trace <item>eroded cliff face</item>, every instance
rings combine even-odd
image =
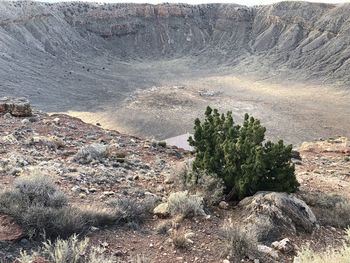
[[[90,57],[99,53],[110,53],[119,60],[148,58],[152,59],[172,58],[188,56],[197,57],[198,61],[210,61],[218,64],[233,65],[240,65],[244,68],[256,70],[256,59],[266,67],[265,71],[274,74],[278,71],[288,71],[300,74],[302,78],[349,82],[350,56],[350,5],[315,4],[300,2],[282,2],[277,4],[250,8],[245,6],[216,4],[194,6],[182,4],[175,5],[169,4],[154,5],[144,4],[118,4],[104,5],[80,3],[51,4],[24,2],[2,2],[0,6],[1,60],[11,59],[22,53],[43,57],[49,60],[54,56],[60,58],[74,55]]]
[[[192,120],[200,115],[208,104],[225,111],[233,109],[236,116],[242,116],[244,110],[262,119],[273,132],[273,136],[287,138],[293,142],[325,136],[341,134],[348,130],[348,123],[350,96],[338,93],[334,95],[332,85],[347,89],[350,83],[350,4],[336,5],[295,2],[285,2],[264,6],[248,7],[231,4],[190,5],[182,4],[106,4],[102,5],[77,2],[52,4],[27,2],[0,2],[0,96],[26,96],[39,108],[52,112],[86,112],[95,116],[93,120],[101,122],[102,115],[113,128],[139,135],[153,135],[163,139],[189,131],[192,126]],[[206,89],[219,96],[202,97],[202,89]],[[175,86],[184,86],[185,90],[171,89]],[[309,87],[319,84],[325,86],[313,89]],[[319,116],[311,122],[307,116]],[[330,110],[329,101],[335,102]],[[146,93],[136,93],[143,89]]]

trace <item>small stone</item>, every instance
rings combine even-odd
[[[76,192],[82,191],[81,190],[79,186],[74,186],[71,188],[71,191]]]
[[[277,241],[273,242],[271,246],[275,249],[282,252],[283,253],[290,253],[294,252],[295,248],[293,244],[290,239],[286,238],[285,238],[280,241]]]
[[[113,191],[104,191],[103,194],[105,196],[111,196],[115,194]]]
[[[20,243],[23,245],[27,245],[29,243],[28,239],[24,238],[20,240]]]
[[[90,231],[95,232],[99,230],[99,228],[97,227],[91,226],[90,229]]]
[[[21,123],[25,125],[29,123],[30,123],[29,119],[26,118],[22,120]]]
[[[219,204],[219,208],[224,209],[225,210],[229,208],[229,204],[227,202],[223,201],[222,200]]]
[[[225,260],[224,258],[223,263],[230,263],[230,261],[226,259]]]
[[[87,190],[90,191],[88,192],[94,193],[98,190],[95,188],[91,188]]]
[[[125,254],[120,250],[118,250],[114,252],[114,256],[119,257],[123,256]]]
[[[165,217],[169,216],[170,212],[169,211],[168,203],[162,203],[160,204],[156,207],[154,208],[153,213],[158,216],[161,217]]]
[[[173,184],[174,182],[174,180],[170,178],[166,178],[164,181],[165,184]]]
[[[60,118],[56,117],[58,118],[53,119],[53,122],[57,125],[61,124],[60,123]]]
[[[6,115],[5,113],[3,117],[6,119],[12,119],[13,117],[10,113],[6,113]]]

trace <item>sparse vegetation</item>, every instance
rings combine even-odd
[[[150,197],[142,201],[138,200],[134,198],[128,198],[124,197],[126,198],[121,198],[112,200],[108,203],[109,207],[113,210],[115,215],[117,224],[126,224],[133,228],[137,228],[141,224],[148,218],[150,217],[152,211],[155,206],[156,200]]]
[[[224,256],[228,256],[234,260],[234,262],[239,262],[243,259],[250,256],[258,258],[259,254],[258,247],[258,243],[254,235],[250,234],[250,233],[243,230],[236,226],[230,221],[226,221],[223,227],[223,236],[225,240]]]
[[[350,204],[349,200],[339,195],[335,194],[327,194],[319,192],[313,193],[303,193],[302,198],[312,209],[316,217],[321,224],[326,225],[330,225],[336,227],[345,228],[350,226]]]
[[[181,192],[171,193],[168,199],[168,205],[171,215],[180,215],[185,218],[188,218],[197,216],[201,216],[205,215],[205,213],[203,207],[203,198],[200,197],[195,195],[190,195],[189,196],[188,191],[183,191]]]
[[[163,148],[167,146],[165,145],[167,145],[165,141],[159,141],[158,144],[158,146],[163,147]]]
[[[158,234],[163,235],[167,235],[169,230],[171,227],[170,223],[168,222],[162,222],[158,225],[157,225],[156,229],[155,229],[157,233]]]
[[[186,249],[189,245],[189,241],[186,237],[185,233],[181,231],[174,230],[171,235],[171,239],[173,244],[175,248],[182,249]]]
[[[323,252],[316,252],[312,250],[307,246],[302,249],[298,254],[298,255],[294,260],[295,263],[328,263],[332,262],[343,263],[348,263],[350,258],[350,229],[347,229],[346,232],[345,240],[342,247],[335,249],[328,249],[327,251]]]
[[[22,251],[20,257],[16,260],[22,263],[29,263],[34,262],[35,259],[40,258],[48,260],[53,263],[112,263],[117,261],[114,257],[105,254],[103,249],[99,247],[90,246],[88,237],[80,241],[77,236],[73,234],[73,236],[66,240],[58,239],[53,243],[49,241],[44,242],[41,250],[30,255],[26,251]]]
[[[51,179],[47,176],[39,174],[33,174],[26,177],[16,179],[14,189],[0,194],[0,212],[12,216],[24,229],[27,235],[33,238],[39,238],[42,234],[49,238],[62,237],[67,237],[75,233],[81,233],[87,230],[93,225],[97,226],[113,222],[115,217],[105,211],[100,213],[99,210],[81,210],[68,204],[68,200],[62,192],[57,189]]]
[[[40,260],[36,261],[34,260],[38,259],[43,259],[47,260],[51,263],[125,263],[125,261],[119,260],[113,256],[107,254],[105,248],[100,247],[91,245],[88,238],[86,238],[79,240],[78,236],[74,235],[66,240],[61,239],[57,239],[55,242],[47,241],[43,243],[43,247],[38,251],[33,252],[29,255],[27,251],[22,251],[19,257],[16,262],[22,263],[45,262]],[[132,256],[128,259],[127,263],[152,263],[147,258],[142,255],[137,254],[137,255]]]
[[[246,114],[242,126],[235,125],[230,111],[226,115],[219,114],[218,110],[207,107],[205,114],[205,119],[202,123],[199,119],[195,119],[194,136],[189,138],[189,144],[195,148],[196,158],[193,164],[194,170],[204,170],[214,174],[223,179],[225,186],[228,199],[241,199],[262,190],[289,192],[294,192],[299,185],[294,174],[294,166],[291,161],[292,155],[292,145],[285,146],[281,139],[277,144],[267,141],[264,145],[266,127],[261,126],[260,121]]]
[[[224,197],[224,184],[223,180],[214,174],[210,174],[205,171],[198,170],[196,171],[188,172],[184,175],[185,179],[185,187],[191,191],[191,192],[195,192],[197,196],[202,196],[206,205],[210,206],[217,205]]]
[[[94,143],[94,144],[89,145],[82,147],[74,157],[74,160],[82,164],[86,164],[91,162],[94,161],[103,161],[103,159],[107,157],[108,153],[108,148],[106,145]]]

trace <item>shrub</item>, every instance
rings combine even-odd
[[[85,253],[88,248],[88,244],[89,240],[86,238],[80,241],[78,239],[76,235],[74,235],[67,240],[58,239],[54,244],[50,241],[44,242],[43,245],[43,254],[47,255],[47,258],[51,261],[55,263],[72,263],[79,262],[79,260]]]
[[[336,227],[345,228],[350,226],[350,201],[341,196],[336,194],[316,193],[307,193],[301,194],[301,198],[311,207],[315,215],[319,222],[323,225],[328,225]]]
[[[208,172],[199,170],[195,171],[189,173],[185,175],[186,179],[185,185],[187,189],[188,189],[192,192],[196,192],[196,195],[203,197],[205,203],[210,206],[216,205],[223,199],[224,195],[224,184],[223,180],[214,174],[209,174]]]
[[[149,263],[153,262],[148,259],[143,255],[138,254],[134,256],[132,256],[130,257],[129,262],[130,263]],[[121,263],[123,262],[119,262],[117,263]]]
[[[241,199],[247,196],[252,195],[258,191],[275,191],[292,192],[296,190],[299,185],[294,174],[294,166],[291,161],[292,155],[292,145],[285,146],[282,140],[275,144],[269,141],[263,144],[266,130],[260,123],[260,121],[246,114],[242,126],[235,125],[230,111],[226,115],[219,114],[218,110],[207,107],[205,114],[205,119],[202,123],[199,119],[195,119],[194,136],[189,138],[189,144],[195,148],[196,156],[193,166],[193,170],[205,170],[212,174],[215,174],[224,180],[226,193],[228,199]]]
[[[108,147],[105,145],[96,143],[94,144],[93,144],[82,147],[74,157],[74,161],[78,162],[82,164],[87,164],[93,161],[100,161],[100,162],[107,157],[108,153]]]
[[[165,148],[167,144],[166,143],[165,141],[159,141],[158,144],[158,146]]]
[[[190,243],[189,241],[186,237],[185,233],[178,231],[177,232],[176,230],[172,232],[171,239],[173,244],[175,248],[182,249],[184,249],[188,247]]]
[[[171,193],[168,199],[168,205],[170,214],[175,215],[180,215],[184,217],[184,218],[188,218],[197,216],[201,216],[205,215],[205,213],[203,207],[203,200],[201,197],[193,195],[189,195],[187,191]]]
[[[258,243],[254,235],[253,235],[248,232],[242,230],[236,226],[234,226],[232,222],[226,221],[223,227],[222,231],[225,241],[224,256],[227,256],[235,260],[234,262],[239,262],[246,257],[251,256],[255,258],[258,258],[260,254],[258,251]]]
[[[73,234],[68,240],[58,239],[53,243],[50,241],[43,242],[43,246],[40,252],[35,252],[30,256],[26,251],[22,251],[20,257],[16,260],[22,263],[29,263],[34,262],[36,258],[43,258],[48,260],[53,263],[112,263],[117,261],[113,257],[104,255],[104,251],[99,248],[90,246],[88,237],[80,241],[77,236]]]
[[[348,229],[347,228],[345,239],[346,239],[342,247],[335,249],[331,249],[324,252],[316,253],[318,252],[313,251],[307,246],[301,249],[297,256],[294,260],[295,263],[327,263],[332,262],[343,263],[347,263],[349,262],[350,254],[350,247],[349,243],[350,239],[350,230]]]
[[[114,220],[113,215],[105,213],[101,213],[97,210],[93,211],[89,210],[84,211],[69,205],[68,200],[55,186],[49,177],[37,174],[16,179],[14,189],[0,194],[0,212],[12,216],[23,228],[28,236],[32,238],[44,235],[50,238],[61,237],[67,237],[75,233],[80,233],[85,231],[93,225],[98,226]]]
[[[26,251],[22,251],[20,257],[15,261],[21,263],[44,262],[44,260],[34,260],[40,258],[45,259],[52,263],[125,263],[125,261],[121,261],[112,256],[106,254],[104,248],[92,246],[89,243],[88,237],[80,241],[77,236],[73,234],[68,240],[58,239],[53,243],[49,241],[44,242],[42,249],[37,252],[33,252],[32,254],[28,254]],[[151,263],[143,255],[137,255],[130,258],[127,262],[134,263]]]
[[[145,221],[151,214],[151,212],[155,206],[155,199],[151,198],[151,197],[146,199],[142,201],[138,200],[135,198],[128,198],[125,197],[121,198],[112,200],[108,203],[109,207],[113,210],[116,218],[116,222],[120,224],[126,224],[132,227],[137,227]]]
[[[169,230],[171,227],[170,223],[168,222],[163,222],[157,225],[155,231],[156,229],[157,234],[163,235],[167,235]]]

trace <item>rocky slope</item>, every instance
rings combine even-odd
[[[243,227],[249,225],[249,229],[253,229],[261,242],[259,249],[262,254],[259,262],[292,262],[294,255],[299,248],[309,242],[312,248],[319,251],[330,245],[336,247],[342,244],[343,224],[349,223],[347,211],[350,211],[349,197],[350,181],[350,145],[346,138],[337,138],[324,141],[305,143],[300,149],[301,160],[294,159],[297,177],[301,184],[299,192],[292,196],[281,193],[259,193],[240,202],[238,206],[224,202],[215,207],[206,207],[204,216],[182,219],[175,216],[170,217],[160,214],[149,218],[137,230],[121,226],[112,226],[90,229],[88,236],[93,244],[103,248],[103,253],[114,256],[125,263],[129,255],[143,254],[152,262],[196,262],[201,263],[236,262],[237,258],[223,256],[226,247],[223,228],[229,220],[236,227]],[[109,201],[126,197],[132,200],[144,200],[150,197],[155,198],[160,203],[166,201],[170,194],[182,189],[181,174],[184,164],[188,163],[189,153],[175,147],[166,146],[85,123],[78,119],[65,115],[49,115],[37,110],[32,110],[33,114],[23,107],[23,100],[15,100],[9,110],[17,109],[16,113],[22,112],[21,117],[16,117],[0,107],[0,190],[12,189],[16,177],[25,178],[39,172],[52,178],[58,188],[64,192],[73,206],[81,208],[90,207],[98,210],[106,207]],[[11,263],[21,249],[29,251],[37,249],[40,243],[33,240],[28,240],[14,220],[6,215],[0,214],[0,260]],[[174,245],[174,233],[186,233],[190,240],[185,249]],[[162,226],[169,231],[162,234],[158,231]],[[342,211],[337,210],[338,205],[342,205]],[[246,263],[254,260],[246,258]]]

